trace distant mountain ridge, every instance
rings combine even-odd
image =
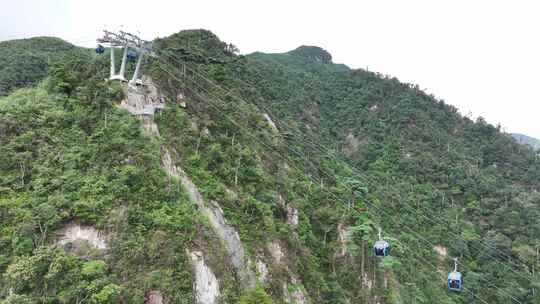
[[[16,89],[36,84],[45,77],[50,66],[60,62],[67,62],[71,60],[88,60],[91,51],[73,45],[61,39],[53,37],[34,37],[34,38],[14,40],[0,42],[0,96],[8,95],[12,91]]]
[[[528,136],[523,134],[515,133],[511,133],[511,136],[515,139],[520,143],[522,144],[531,146],[533,149],[538,150],[540,149],[540,140],[536,138]]]

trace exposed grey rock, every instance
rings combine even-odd
[[[218,299],[220,295],[219,283],[215,275],[212,271],[206,264],[202,252],[198,251],[188,252],[194,269],[195,279],[195,288],[196,304],[213,304],[218,303]]]
[[[243,245],[238,234],[234,228],[227,223],[224,217],[223,212],[219,205],[215,201],[206,202],[194,184],[184,171],[179,167],[174,165],[170,154],[168,150],[164,149],[162,160],[164,166],[169,175],[180,179],[182,185],[186,190],[191,201],[197,204],[203,214],[208,218],[209,222],[217,236],[222,240],[233,265],[239,277],[241,283],[244,288],[253,288],[256,282],[256,278],[255,274],[249,266]]]
[[[448,254],[448,249],[445,247],[441,245],[438,245],[434,247],[434,251],[438,254],[440,260],[444,261],[446,258]]]
[[[145,304],[168,304],[168,301],[166,300],[161,292],[157,290],[153,290],[148,293],[148,294],[145,301]]]
[[[127,98],[121,101],[120,106],[121,108],[125,109],[134,115],[141,116],[149,116],[153,115],[158,111],[165,107],[165,97],[159,93],[157,89],[154,85],[150,79],[146,86],[134,88],[135,87],[127,87],[125,91]]]
[[[264,283],[265,282],[267,282],[269,273],[268,267],[267,266],[262,260],[258,259],[256,263],[257,268],[259,276],[259,280]]]
[[[346,256],[347,256],[347,254],[348,226],[344,224],[340,223],[339,223],[337,227],[339,247],[335,254],[336,259],[337,258],[342,258]]]
[[[285,303],[296,304],[305,304],[309,303],[308,297],[306,295],[304,291],[303,286],[299,283],[297,279],[293,277],[290,284],[286,283],[283,284],[283,288],[284,300]]]
[[[285,255],[283,252],[279,243],[275,241],[268,244],[268,249],[273,259],[276,264],[280,264],[282,259]]]
[[[64,246],[69,244],[73,246],[80,247],[81,244],[88,244],[92,248],[96,249],[105,250],[108,248],[108,242],[109,236],[103,232],[91,226],[87,226],[81,225],[75,222],[70,222],[61,229],[56,232],[57,238],[56,244],[59,245]]]
[[[264,113],[263,116],[266,120],[271,128],[276,134],[277,132],[278,134],[279,130],[271,118],[267,113]]]
[[[158,90],[153,84],[150,78],[145,81],[148,85],[144,88],[127,88],[127,94],[128,98],[121,103],[120,106],[139,118],[142,122],[145,131],[151,136],[159,136],[158,126],[154,123],[153,116],[156,111],[165,107],[163,96],[159,94]],[[193,266],[195,278],[194,286],[197,304],[212,304],[216,303],[219,296],[219,284],[216,277],[210,268],[206,264],[203,257],[202,252],[197,251],[191,252],[187,251]],[[163,165],[170,176],[186,179],[188,178],[178,167],[174,166],[169,152],[165,149],[162,158]],[[167,304],[166,300],[159,291],[151,291],[146,300],[145,304]],[[196,191],[197,199],[192,198],[207,215],[208,213],[208,208],[202,208],[200,203],[202,196]],[[186,188],[190,187],[194,188],[193,183],[189,184]],[[188,189],[191,194],[193,190]],[[183,182],[184,186],[187,184]]]
[[[238,234],[233,227],[228,224],[223,216],[223,212],[219,205],[215,202],[206,202],[192,181],[182,169],[174,164],[169,151],[163,147],[162,158],[162,163],[168,175],[179,179],[186,190],[191,201],[197,204],[203,214],[208,218],[209,222],[217,236],[222,240],[232,264],[235,269],[243,288],[254,288],[256,281],[256,276],[249,266],[243,245]],[[122,102],[120,106],[140,118],[146,131],[153,136],[159,136],[159,130],[153,119],[154,112],[165,107],[164,99],[150,79],[143,81],[148,84],[145,88],[127,88],[127,94],[128,98]],[[205,127],[201,132],[205,135],[210,135],[209,129]],[[204,288],[199,286],[195,288]]]
[[[287,223],[293,227],[295,229],[298,225],[298,210],[294,207],[286,202],[282,195],[278,193],[278,202],[282,207],[286,209]]]
[[[296,228],[298,225],[298,210],[289,204],[288,204],[286,208],[287,210],[287,223],[293,227]]]
[[[349,133],[345,139],[344,152],[349,156],[354,155],[359,149],[362,145],[366,143],[364,140],[364,142],[357,137],[351,133]]]

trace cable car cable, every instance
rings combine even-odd
[[[212,106],[216,108],[224,116],[230,121],[234,124],[238,126],[236,127],[242,128],[242,126],[238,125],[235,121],[234,119],[230,118],[230,116],[224,113],[223,109],[222,109],[212,104]],[[207,98],[205,98],[197,93],[193,92],[200,97],[198,98],[205,99],[209,102]],[[325,190],[321,190],[333,195],[331,196],[335,196],[335,194]],[[484,301],[479,297],[479,296],[475,295],[475,296],[481,300],[483,301],[481,302],[488,303]],[[255,139],[260,142],[257,137],[253,135],[254,139]],[[301,172],[303,172],[299,169],[295,168],[297,170]],[[415,234],[414,231],[411,230],[412,233]],[[268,147],[266,144],[262,143],[264,145]],[[169,72],[168,72],[169,74],[171,73]],[[251,133],[246,133],[249,134]],[[414,238],[417,239],[419,238]]]
[[[488,244],[484,244],[484,246],[494,251],[498,252],[505,257],[510,259],[508,264],[510,264],[518,269],[519,267],[511,260],[512,258],[498,249],[490,246]],[[506,266],[515,274],[528,281],[532,282],[530,278],[526,277],[522,274],[517,272],[511,266]],[[201,75],[201,77],[213,85],[224,91],[228,91],[227,90],[214,83],[214,82],[205,77]],[[462,239],[462,236],[456,234],[448,230],[447,231],[448,234],[452,234],[457,239]],[[496,263],[503,264],[497,258],[492,255],[488,253],[488,254],[494,261]],[[436,223],[432,219],[428,218],[423,213],[422,216],[432,223]],[[354,171],[359,171],[354,167],[347,163],[345,164]],[[405,203],[408,207],[408,208],[416,211],[416,209],[409,204]],[[470,247],[479,251],[484,251],[479,248],[472,245]],[[441,226],[449,227],[449,223],[445,223]],[[421,207],[423,211],[428,210],[424,207]],[[241,80],[240,81],[248,85],[253,86]],[[370,179],[364,176],[364,179],[370,180]],[[341,162],[345,162],[344,160],[338,159]],[[201,72],[192,71],[195,73],[199,73]],[[483,245],[479,242],[476,244]],[[436,215],[434,218],[438,218]],[[326,154],[331,155],[327,152]],[[334,152],[334,157],[336,157],[335,154]]]
[[[200,87],[200,89],[205,89],[201,87]],[[239,126],[240,128],[242,127],[240,126]],[[431,245],[433,245],[432,243]],[[170,72],[169,71],[169,73],[170,73]],[[209,93],[209,92],[208,91],[208,93]],[[411,229],[411,231],[412,231],[412,230]],[[413,231],[413,233],[414,233],[414,232]],[[425,239],[424,238],[424,240],[425,240]]]

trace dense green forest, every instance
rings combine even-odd
[[[35,84],[47,76],[48,68],[58,62],[64,62],[75,59],[89,59],[91,54],[89,50],[77,47],[58,38],[46,37],[38,37],[34,38],[0,42],[0,96],[4,96],[15,89]]]
[[[170,303],[210,303],[197,298],[193,286],[199,274],[192,268],[189,251],[201,250],[219,282],[221,303],[540,303],[539,253],[540,245],[540,164],[534,151],[480,118],[476,122],[460,115],[457,109],[409,84],[402,83],[392,77],[332,63],[332,55],[319,47],[303,46],[288,53],[237,55],[237,49],[206,30],[184,31],[154,42],[159,57],[146,62],[144,69],[166,96],[167,107],[153,117],[160,134],[155,138],[142,131],[141,122],[117,106],[126,92],[118,84],[103,82],[108,72],[108,55],[100,56],[74,48],[65,60],[39,68],[37,75],[21,69],[33,81],[4,86],[9,89],[41,81],[37,86],[18,90],[0,100],[0,303],[149,303],[149,293],[159,290]],[[205,200],[216,202],[228,223],[237,231],[251,268],[259,278],[254,286],[245,286],[210,221],[179,180],[169,177],[163,167],[163,151],[170,151],[174,162],[192,180]],[[71,222],[93,227],[110,235],[107,251],[59,246],[56,233]],[[456,256],[466,285],[462,292],[448,292],[444,282]],[[378,226],[392,246],[391,257],[374,258],[372,248]],[[29,51],[45,58],[48,48],[36,43]],[[263,261],[268,274],[264,276],[258,262]]]

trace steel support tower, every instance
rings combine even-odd
[[[156,57],[152,50],[152,42],[146,41],[141,39],[136,35],[122,31],[116,33],[104,30],[104,35],[96,41],[101,44],[106,44],[110,46],[111,60],[110,75],[109,80],[117,80],[127,82],[125,75],[126,66],[129,48],[135,51],[138,53],[138,58],[133,76],[129,82],[130,85],[134,85],[141,83],[139,79],[140,70],[144,55],[145,56],[149,56]],[[123,49],[123,53],[120,71],[116,73],[114,50],[115,48],[119,48]]]

